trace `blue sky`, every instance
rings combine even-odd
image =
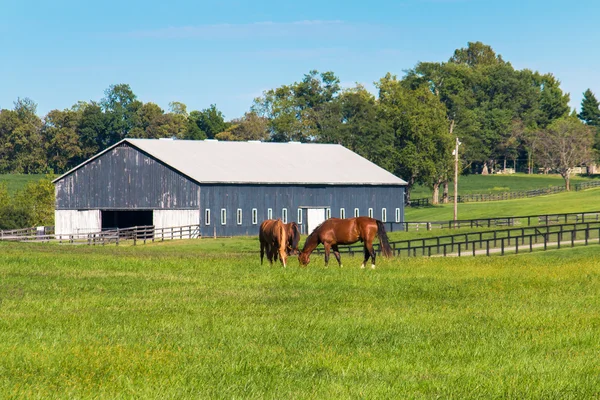
[[[358,82],[372,89],[372,83],[389,72],[400,76],[419,61],[446,61],[456,48],[463,47],[470,41],[483,41],[519,69],[525,68],[552,73],[561,81],[563,90],[571,94],[571,106],[579,108],[583,92],[588,88],[600,95],[600,56],[598,51],[600,2],[588,0],[573,2],[550,0],[491,1],[484,0],[324,1],[169,1],[109,0],[94,2],[64,0],[19,2],[4,0],[0,7],[0,108],[12,108],[17,97],[29,97],[38,103],[38,114],[43,115],[52,109],[65,109],[79,101],[100,100],[109,84],[128,83],[142,102],[153,101],[166,110],[170,101],[180,101],[188,105],[188,111],[204,109],[214,102],[228,119],[241,116],[262,91],[299,80],[311,69],[334,71],[346,87]]]

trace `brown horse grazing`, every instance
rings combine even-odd
[[[304,247],[299,256],[299,261],[302,266],[308,265],[310,255],[321,242],[324,246],[325,252],[325,264],[327,265],[329,260],[330,250],[333,250],[335,256],[341,268],[342,265],[338,245],[344,245],[356,243],[360,240],[364,245],[364,260],[360,268],[365,268],[365,264],[370,257],[372,261],[371,267],[375,269],[375,264],[376,254],[373,247],[373,239],[378,236],[383,255],[389,257],[392,255],[384,225],[381,221],[367,217],[357,217],[346,219],[330,218],[315,228],[306,240]]]
[[[287,238],[287,242],[286,251],[288,256],[295,255],[299,253],[298,245],[301,238],[300,228],[296,222],[291,222],[284,225],[286,232]],[[273,253],[274,261],[277,261],[278,257],[277,251]]]
[[[292,222],[285,224],[286,232],[288,238],[287,245],[287,255],[294,255],[299,253],[298,247],[301,236],[300,230],[298,224],[295,222]]]
[[[284,267],[286,267],[287,255],[287,245],[288,241],[285,226],[282,221],[278,219],[279,220],[266,220],[261,223],[259,234],[260,247],[261,265],[262,265],[265,252],[266,250],[267,258],[272,266],[273,260],[277,261],[277,254]]]

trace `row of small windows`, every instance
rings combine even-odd
[[[243,221],[243,212],[241,208],[238,208],[236,212],[236,221],[237,225],[242,225]],[[221,225],[226,225],[227,217],[227,209],[223,208],[220,211],[220,221]],[[251,212],[252,225],[258,225],[258,210],[254,207]],[[211,225],[211,209],[205,209],[205,225]],[[288,223],[288,212],[287,208],[282,209],[281,218],[283,223]],[[381,208],[381,222],[387,222],[387,208]],[[399,223],[401,220],[401,212],[400,208],[395,208],[395,222]],[[297,224],[303,224],[302,215],[303,217],[302,209],[297,209]],[[267,219],[273,219],[273,208],[267,208]],[[340,218],[346,218],[345,208],[340,208],[339,213]],[[354,208],[354,217],[360,217],[360,212],[358,208]],[[331,209],[327,208],[326,211],[326,219],[331,218]],[[373,218],[373,208],[368,208],[368,216]]]

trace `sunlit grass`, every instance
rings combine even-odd
[[[600,267],[595,260],[598,247],[517,256],[452,259],[379,259],[377,270],[359,270],[360,259],[348,257],[344,268],[324,268],[322,257],[313,257],[308,268],[299,268],[294,258],[287,269],[259,264],[258,255],[217,250],[223,240],[204,239],[138,246],[102,247],[14,244],[0,243],[0,393],[7,398],[432,398],[593,398],[600,395],[598,358],[600,318]],[[241,246],[253,247],[253,238],[240,239]]]

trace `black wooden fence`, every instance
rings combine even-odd
[[[528,227],[465,233],[390,242],[394,255],[411,257],[418,256],[450,256],[475,255],[496,253],[503,255],[508,252],[518,253],[523,251],[546,250],[550,248],[560,248],[565,245],[573,246],[577,243],[588,245],[592,239],[600,245],[600,221],[573,223],[532,227]],[[363,245],[353,245],[351,246],[339,246],[340,253],[355,255],[363,255]],[[378,253],[382,253],[379,244],[375,244],[374,247]],[[317,253],[322,254],[325,250],[318,248]]]
[[[543,214],[519,216],[509,216],[489,218],[483,218],[445,221],[385,222],[385,227],[388,232],[399,231],[413,231],[439,229],[482,228],[486,228],[510,226],[533,226],[548,225],[564,223],[576,223],[590,221],[600,221],[600,211],[591,211],[589,212]]]

